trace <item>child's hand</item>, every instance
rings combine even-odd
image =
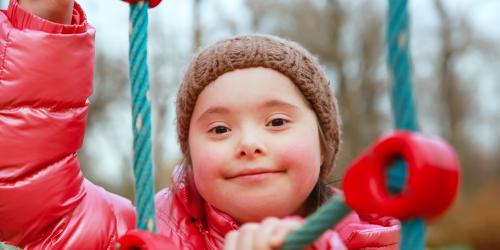
[[[249,223],[245,224],[237,231],[232,231],[226,234],[225,241],[224,250],[267,250],[276,249],[282,246],[286,238],[291,232],[299,227],[302,223],[298,221],[290,220],[281,220],[272,217],[264,220],[260,223]]]
[[[33,14],[50,21],[63,24],[70,24],[71,22],[73,8],[74,4],[74,0],[19,0],[20,6]]]

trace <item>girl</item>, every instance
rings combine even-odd
[[[325,184],[339,149],[340,121],[329,83],[316,59],[296,43],[265,35],[247,35],[226,39],[207,47],[196,55],[188,68],[177,95],[177,130],[184,161],[174,172],[174,185],[156,194],[158,234],[169,239],[177,249],[271,249],[281,246],[289,232],[299,226],[301,219],[314,211],[336,192]],[[94,29],[87,24],[84,13],[79,5],[70,0],[13,0],[0,17],[0,240],[23,248],[60,249],[112,249],[118,237],[135,226],[135,213],[129,201],[105,191],[82,178],[76,154],[82,143],[92,79]],[[336,249],[355,248],[388,249],[397,247],[399,225],[395,220],[373,216],[360,217],[353,213],[319,239],[312,247],[316,249]]]

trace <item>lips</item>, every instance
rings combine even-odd
[[[248,177],[261,175],[278,173],[282,173],[286,172],[283,170],[267,169],[261,168],[257,168],[255,169],[246,169],[239,172],[229,177],[229,179],[233,179],[241,177]]]

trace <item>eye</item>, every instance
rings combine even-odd
[[[230,131],[230,129],[224,126],[220,125],[214,127],[209,130],[210,133],[218,134],[222,134],[226,133]]]
[[[285,119],[281,118],[274,118],[276,119],[272,119],[267,125],[268,126],[277,127],[286,125],[289,122]]]

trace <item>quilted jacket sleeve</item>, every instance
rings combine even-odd
[[[8,10],[0,12],[0,240],[26,248],[61,249],[102,249],[111,248],[114,241],[129,228],[133,227],[135,218],[133,208],[129,201],[111,194],[85,180],[81,173],[76,153],[82,145],[92,86],[95,30],[87,24],[84,12],[76,2],[71,25],[63,25],[50,22],[37,17],[20,8],[16,0],[11,0]]]

